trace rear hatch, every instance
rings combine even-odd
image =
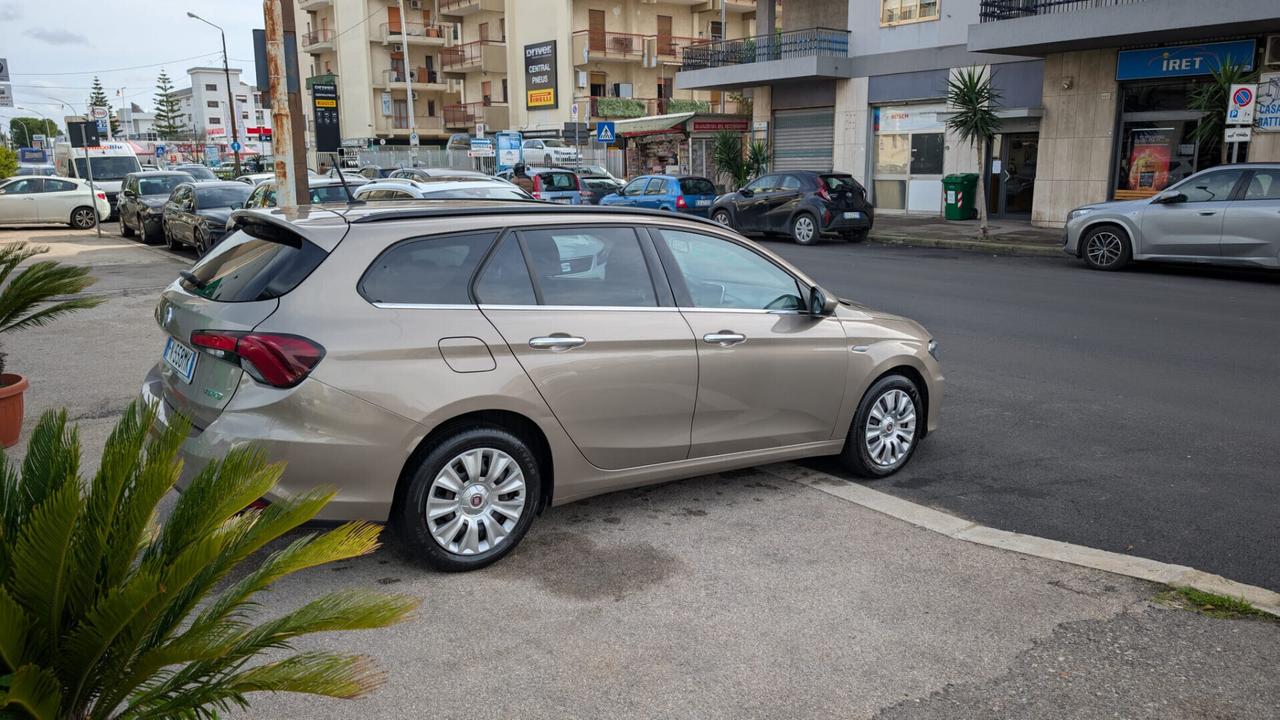
[[[680,208],[685,211],[702,215],[706,215],[717,196],[714,184],[707,178],[693,177],[679,179],[680,190],[685,199],[686,208]]]
[[[862,187],[851,175],[843,174],[825,174],[819,176],[819,195],[823,197],[837,210],[858,210],[864,198],[864,191]]]
[[[575,173],[567,171],[545,171],[534,175],[534,198],[560,203],[573,204],[581,204],[579,177]]]
[[[167,335],[160,364],[163,401],[190,419],[197,428],[207,427],[231,401],[245,371],[236,359],[227,360],[193,347],[192,334],[198,331],[249,332],[278,309],[279,298],[302,282],[329,254],[326,250],[283,225],[251,223],[229,237],[162,293],[156,312],[157,320]]]

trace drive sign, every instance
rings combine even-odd
[[[1254,121],[1256,90],[1256,85],[1248,84],[1233,84],[1230,89],[1227,112],[1226,124],[1237,125],[1252,125]]]

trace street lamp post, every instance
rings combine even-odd
[[[230,113],[234,160],[235,177],[241,175],[241,167],[237,121],[237,111],[231,84],[225,38],[225,33],[221,27],[191,12],[187,12],[187,16],[205,23],[219,30],[221,36],[223,55],[223,66],[227,87],[227,100]]]

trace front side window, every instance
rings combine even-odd
[[[625,187],[623,192],[627,195],[638,195],[643,193],[649,179],[647,178],[639,178],[628,183]]]
[[[545,190],[561,192],[570,191],[574,191],[578,189],[576,174],[565,172],[542,173],[539,177]]]
[[[778,177],[773,175],[765,175],[747,184],[746,189],[756,192],[768,191],[775,187]]]
[[[42,180],[38,178],[32,178],[15,181],[4,186],[4,192],[9,195],[20,194],[31,194],[41,192],[42,184]]]
[[[1223,201],[1228,200],[1232,190],[1240,178],[1243,171],[1239,169],[1228,169],[1208,173],[1191,178],[1176,187],[1178,191],[1186,195],[1188,203]]]
[[[468,287],[469,281],[495,237],[494,233],[488,232],[404,241],[381,254],[368,269],[359,283],[360,294],[373,303],[419,304],[471,304]]]
[[[201,188],[196,195],[199,208],[242,208],[253,189],[241,184],[214,188]]]
[[[694,233],[664,229],[658,232],[669,258],[673,259],[689,296],[680,300],[682,306],[712,309],[774,310],[798,311],[804,309],[805,305],[798,283],[791,275],[767,259],[744,247],[722,239]]]
[[[636,234],[631,228],[557,228],[523,232],[522,237],[542,304],[562,306],[649,307],[657,305],[656,293]]]
[[[187,180],[181,176],[163,176],[161,177],[153,177],[135,178],[134,185],[135,191],[144,196],[157,195],[168,195],[179,185]]]

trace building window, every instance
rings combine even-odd
[[[207,120],[207,124],[212,125],[220,125],[222,120],[218,117],[209,117]]]
[[[899,24],[935,20],[939,18],[938,0],[881,0],[881,26],[889,26]]]
[[[215,109],[218,108],[218,102],[216,101],[207,101],[206,103],[206,107]]]
[[[243,103],[247,102],[247,97],[245,96],[236,96],[236,100],[241,103]]]
[[[205,84],[204,88],[207,91],[212,91],[217,92],[217,84]]]

